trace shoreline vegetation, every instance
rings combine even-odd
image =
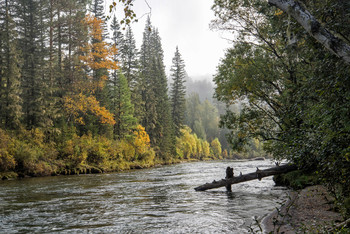
[[[0,179],[4,180],[25,177],[32,177],[66,175],[89,174],[122,171],[132,169],[139,169],[153,167],[159,165],[164,165],[192,161],[226,159],[249,159],[248,155],[227,154],[226,151],[221,152],[221,147],[217,140],[214,140],[210,143],[199,138],[187,128],[182,130],[183,136],[176,138],[176,155],[164,157],[162,157],[157,148],[151,147],[149,138],[143,127],[139,126],[128,139],[116,140],[101,136],[94,136],[90,134],[79,136],[75,133],[74,129],[68,129],[63,132],[48,134],[39,129],[14,131],[15,132],[0,130]],[[264,158],[260,157],[256,159],[262,160]]]

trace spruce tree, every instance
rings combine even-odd
[[[134,90],[137,82],[138,76],[138,72],[139,64],[138,57],[139,53],[136,47],[136,43],[132,30],[130,26],[129,25],[126,29],[125,38],[124,38],[122,47],[120,51],[121,57],[121,66],[123,73],[127,79],[131,90]]]
[[[104,0],[92,0],[91,7],[90,5],[90,10],[94,15],[96,18],[103,19],[104,17],[104,10],[103,3],[104,5]]]
[[[141,121],[141,125],[145,127],[147,133],[149,134],[152,146],[156,143],[156,139],[155,130],[157,121],[156,100],[156,96],[153,89],[154,85],[154,80],[152,76],[151,57],[152,59],[151,41],[152,25],[149,17],[148,16],[143,34],[143,39],[140,52],[140,78],[138,81],[137,88],[142,100],[137,116]]]
[[[199,95],[198,93],[191,93],[187,99],[186,100],[186,105],[185,120],[185,124],[191,128],[193,131],[195,128],[195,124],[196,120],[201,120],[202,107],[201,104],[200,100]]]
[[[68,92],[72,92],[72,86],[82,75],[75,67],[79,66],[79,56],[81,55],[80,46],[87,42],[88,39],[86,26],[82,23],[86,14],[86,0],[82,1],[70,0],[63,0],[58,3],[56,15],[63,14],[62,16],[53,23],[56,25],[55,32],[56,35],[54,43],[61,49],[57,49],[57,57],[61,57],[63,48],[67,53],[63,60],[57,58],[58,72],[57,81],[59,85],[59,96],[62,97]]]
[[[47,15],[44,15],[47,9],[43,9],[44,0],[38,1],[29,0],[31,1],[19,0],[19,4],[17,10],[19,37],[20,35],[19,47],[22,52],[23,63],[21,69],[22,70],[21,77],[22,98],[23,102],[24,122],[27,128],[40,127],[46,127],[51,125],[52,123],[48,118],[45,103],[47,100],[44,91],[46,92],[48,87],[44,87],[46,75],[45,68],[48,57],[46,45],[47,28],[45,28],[45,22],[47,22]]]
[[[114,116],[116,124],[114,125],[113,134],[115,138],[122,139],[130,135],[132,130],[136,125],[137,120],[134,116],[134,108],[131,102],[131,94],[125,76],[120,72],[118,72],[118,76],[114,79],[111,87],[110,88],[110,94],[111,104],[110,109]]]
[[[134,105],[135,112],[135,116],[140,120],[143,115],[144,111],[143,106],[142,96],[141,94],[144,87],[142,84],[142,76],[139,75],[139,52],[136,46],[136,42],[132,30],[129,25],[126,29],[125,38],[124,38],[122,47],[120,51],[121,57],[121,68],[122,72],[127,79],[129,87],[132,93],[131,96],[132,102]]]
[[[148,17],[143,36],[143,42],[141,47],[140,62],[140,68],[142,79],[140,83],[145,87],[142,91],[142,98],[144,105],[144,115],[142,118],[142,123],[150,137],[151,143],[156,149],[158,151],[158,155],[164,159],[168,159],[168,157],[173,151],[174,140],[173,127],[171,117],[170,106],[168,94],[167,81],[165,71],[163,51],[158,30],[153,27],[152,26],[149,18]]]
[[[163,51],[159,34],[158,30],[154,29],[152,32],[152,45],[154,56],[152,60],[154,68],[152,70],[154,74],[155,81],[154,90],[157,100],[156,110],[158,114],[158,118],[156,130],[156,134],[159,138],[158,141],[159,141],[158,145],[160,149],[160,154],[164,159],[168,160],[171,155],[174,154],[175,149],[174,147],[175,143],[173,123],[171,116],[171,109],[170,102],[168,94],[167,79],[165,72],[164,58]]]
[[[120,25],[115,15],[114,16],[111,23],[110,28],[112,32],[112,38],[111,38],[113,45],[117,48],[118,52],[114,57],[114,60],[121,66],[122,48],[124,44],[124,36],[120,30]]]
[[[102,40],[102,41],[106,40],[108,38],[108,34],[107,25],[105,22],[106,19],[104,11],[104,6],[103,6],[105,1],[103,0],[92,0],[92,2],[90,6],[90,12],[97,18],[101,20],[103,20],[102,29],[103,27]]]
[[[114,114],[116,123],[114,126],[113,131],[115,138],[121,139],[130,134],[132,129],[136,124],[137,119],[134,116],[134,107],[131,101],[131,94],[127,78],[123,74],[121,69],[117,70],[114,70],[111,76],[109,90],[110,88],[110,111]],[[112,35],[112,39],[113,45],[118,49],[118,53],[114,55],[114,61],[118,63],[118,66],[121,67],[121,63],[123,55],[124,41],[124,36],[120,30],[120,25],[114,15],[111,25]]]
[[[13,9],[10,5],[10,0],[6,0],[1,3],[1,8],[4,10],[1,15],[2,20],[1,24],[0,39],[0,46],[1,55],[0,72],[0,127],[11,129],[16,129],[20,125],[20,121],[22,114],[20,91],[20,80],[19,57],[19,52],[17,48],[17,36],[13,19]]]
[[[171,68],[171,76],[173,80],[171,90],[171,105],[172,117],[174,124],[175,132],[176,136],[180,136],[181,132],[180,131],[184,121],[185,107],[186,109],[185,102],[186,88],[184,84],[185,83],[186,73],[184,67],[185,67],[184,62],[178,49],[176,46],[175,54],[173,60],[172,59],[173,64]]]
[[[51,38],[49,27],[51,26],[50,22],[51,16],[51,7],[53,6],[50,1],[44,0],[38,1],[39,12],[38,10],[39,33],[38,54],[39,58],[38,60],[39,62],[38,71],[40,75],[39,78],[40,97],[41,103],[40,110],[41,108],[40,121],[39,126],[46,128],[53,127],[54,121],[58,117],[57,113],[59,109],[57,108],[56,103],[58,101],[55,94],[57,87],[54,76],[53,63],[50,63],[50,61],[53,50],[49,43]]]

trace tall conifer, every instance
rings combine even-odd
[[[138,90],[141,96],[142,101],[142,105],[139,109],[138,117],[141,121],[141,125],[145,127],[147,132],[150,136],[151,144],[155,144],[156,140],[155,131],[157,121],[156,102],[156,96],[153,89],[154,85],[154,77],[152,77],[152,71],[151,62],[152,56],[151,41],[152,27],[151,22],[148,16],[143,34],[143,39],[140,52],[140,78],[137,85],[138,86]]]
[[[114,15],[111,23],[110,28],[112,32],[112,38],[111,38],[113,45],[117,48],[118,52],[114,57],[114,59],[119,65],[120,66],[122,54],[122,48],[124,44],[124,36],[120,30],[120,25],[115,15]]]
[[[174,123],[175,131],[176,136],[180,136],[181,134],[180,130],[183,124],[184,120],[184,115],[186,107],[185,99],[186,89],[185,84],[186,73],[184,68],[185,66],[184,62],[178,49],[176,46],[175,54],[173,60],[172,59],[173,64],[171,68],[171,76],[173,80],[171,88],[171,104],[172,118]]]
[[[23,63],[21,69],[22,70],[21,77],[22,98],[23,102],[24,122],[27,128],[40,127],[46,127],[51,125],[52,123],[48,118],[46,106],[46,98],[44,92],[48,88],[43,86],[47,74],[45,71],[45,67],[48,56],[47,57],[46,38],[46,15],[44,15],[47,9],[43,9],[44,5],[44,0],[37,1],[31,0],[27,1],[23,0],[19,0],[18,4],[17,13],[19,23],[18,27],[20,39],[19,47],[22,52]]]
[[[158,30],[153,27],[152,26],[149,18],[148,17],[143,36],[143,42],[141,48],[140,60],[142,81],[143,81],[142,99],[144,103],[144,115],[142,119],[142,123],[149,135],[153,146],[155,146],[158,151],[158,155],[166,159],[173,151],[172,144],[173,146],[173,131],[168,93],[167,82],[163,58],[164,58],[161,42]]]
[[[111,87],[110,88],[110,94],[111,104],[110,109],[114,116],[116,122],[114,126],[113,132],[115,137],[119,139],[122,139],[130,135],[132,130],[136,125],[137,120],[134,116],[134,108],[131,102],[131,94],[125,76],[120,72],[118,72],[118,77],[114,79]]]
[[[138,76],[138,72],[139,64],[138,57],[139,53],[136,47],[136,42],[134,38],[134,35],[130,26],[129,25],[126,29],[125,38],[124,38],[122,47],[120,51],[121,57],[121,65],[123,73],[127,79],[129,84],[130,89],[132,90],[134,89],[137,82]]]
[[[20,92],[20,81],[19,56],[19,52],[17,48],[17,36],[15,28],[15,24],[12,17],[13,12],[9,0],[6,0],[2,3],[3,11],[1,15],[2,20],[1,25],[2,26],[0,44],[1,57],[0,70],[0,127],[15,129],[20,125],[20,119],[22,115]]]
[[[135,112],[135,116],[137,116],[139,120],[144,112],[142,99],[141,94],[144,87],[142,84],[142,76],[139,75],[139,52],[136,46],[136,42],[132,30],[129,25],[126,29],[125,38],[124,38],[122,47],[120,51],[121,57],[121,66],[122,72],[127,79],[129,87],[132,93],[131,98],[134,105]]]

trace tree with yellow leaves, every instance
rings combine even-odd
[[[106,42],[102,41],[102,35],[103,31],[102,26],[103,21],[100,19],[88,14],[85,18],[83,23],[86,25],[90,39],[80,47],[81,52],[79,69],[84,71],[84,75],[73,85],[73,92],[63,98],[64,106],[68,116],[68,121],[74,119],[74,122],[82,126],[94,123],[94,125],[104,124],[113,125],[115,124],[114,116],[104,107],[102,100],[102,92],[106,84],[106,80],[108,79],[108,70],[114,70],[118,69],[117,63],[113,60],[113,56],[117,53],[117,49]]]
[[[102,40],[103,29],[102,26],[104,21],[91,15],[87,15],[84,20],[89,32],[90,38],[88,42],[84,43],[80,51],[84,54],[80,56],[81,63],[82,61],[82,66],[86,73],[87,79],[91,85],[90,90],[95,93],[103,89],[108,78],[108,73],[107,69],[115,70],[119,68],[116,61],[115,62],[114,57],[117,53],[117,48],[113,46]]]

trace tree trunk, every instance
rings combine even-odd
[[[288,165],[284,165],[267,169],[263,170],[259,170],[258,168],[256,172],[255,172],[226,179],[223,179],[219,181],[215,181],[215,180],[211,183],[207,183],[198,187],[195,188],[196,191],[204,191],[210,189],[211,189],[222,187],[226,187],[235,184],[252,180],[257,179],[261,180],[262,178],[274,175],[281,174],[296,170],[298,168],[294,165],[290,165],[286,164]]]
[[[350,65],[350,46],[321,25],[315,17],[301,5],[298,1],[294,0],[267,0],[270,4],[275,6],[290,15],[313,37],[324,46],[331,52],[339,57],[344,61]]]

